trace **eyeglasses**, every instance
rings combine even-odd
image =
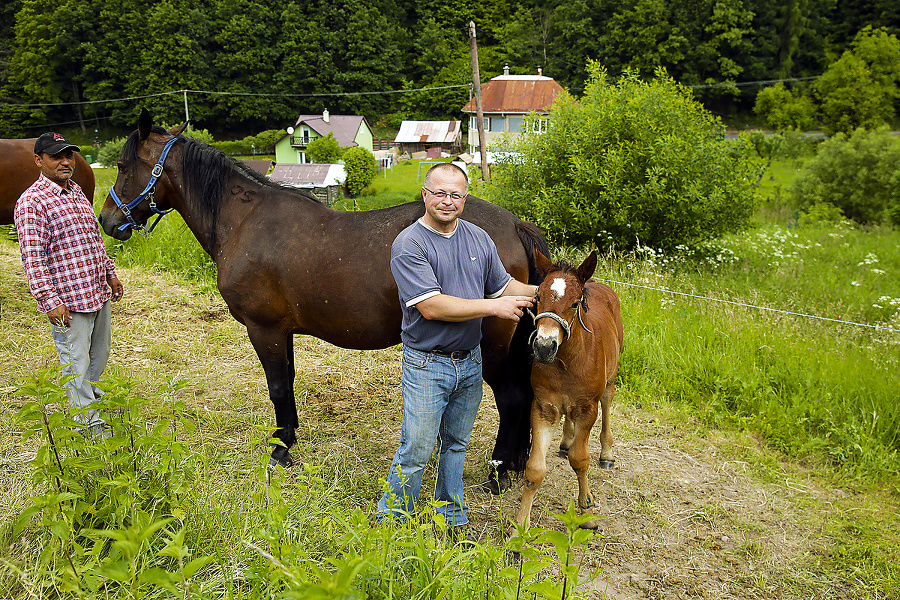
[[[458,201],[467,196],[467,194],[460,194],[455,192],[451,193],[443,191],[434,191],[427,188],[423,186],[423,189],[428,192],[434,196],[439,200],[442,200],[447,197],[454,201]]]

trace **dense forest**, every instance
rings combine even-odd
[[[457,118],[470,93],[471,72],[467,23],[476,22],[482,81],[501,73],[507,63],[512,73],[535,73],[538,67],[577,96],[583,89],[588,59],[598,60],[613,77],[629,68],[649,78],[660,65],[677,81],[692,88],[696,97],[712,112],[728,117],[750,114],[758,92],[775,80],[785,80],[799,94],[848,49],[859,31],[868,26],[900,35],[900,13],[895,0],[680,0],[485,0],[478,2],[423,0],[413,3],[390,0],[61,0],[51,3],[34,0],[5,0],[0,7],[0,137],[28,137],[52,127],[107,131],[133,126],[136,106],[147,106],[161,122],[183,121],[186,100],[194,123],[222,137],[282,127],[300,113],[364,114],[373,125],[396,126],[403,118]]]

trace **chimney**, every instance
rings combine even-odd
[[[539,65],[537,68],[537,74],[538,76],[542,76],[542,69]]]
[[[329,112],[326,108],[323,112],[323,119],[325,123],[329,123],[330,121],[329,122],[330,117]]]
[[[503,75],[507,76],[510,74],[509,71],[509,65],[507,64],[506,63],[503,69]]]

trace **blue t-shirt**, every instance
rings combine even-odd
[[[458,322],[450,322],[426,319],[415,306],[420,302],[439,293],[466,299],[492,298],[500,296],[511,278],[501,263],[494,243],[484,230],[459,218],[454,232],[446,236],[417,221],[401,232],[393,242],[391,254],[391,269],[398,288],[403,313],[401,338],[404,344],[415,349],[425,351],[438,350],[443,351],[468,350],[477,346],[481,339],[481,318]]]

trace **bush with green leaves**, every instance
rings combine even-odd
[[[780,82],[773,86],[762,89],[757,95],[754,109],[755,113],[766,120],[766,124],[772,129],[778,131],[807,130],[813,127],[816,107],[808,97],[794,94],[785,88],[784,83]]]
[[[819,111],[823,128],[829,135],[839,132],[851,133],[857,128],[878,129],[893,121],[900,96],[900,40],[883,29],[873,30],[868,26],[857,34],[850,50],[845,51],[839,59],[830,65],[814,85],[814,90],[820,102]]]
[[[692,246],[746,226],[756,207],[756,185],[763,165],[747,139],[726,140],[721,122],[693,99],[690,90],[679,85],[660,68],[652,81],[643,81],[634,70],[626,72],[617,82],[611,82],[600,63],[589,62],[585,94],[580,100],[561,93],[550,112],[548,132],[507,140],[494,148],[504,160],[494,167],[494,183],[484,191],[490,200],[504,205],[518,215],[539,225],[554,243],[573,245],[589,244],[627,249],[642,244],[669,251],[681,245]]]
[[[311,161],[315,163],[328,164],[336,164],[341,158],[343,151],[333,134],[330,132],[325,136],[311,140],[307,147],[307,154]]]
[[[117,162],[121,156],[127,137],[120,137],[106,142],[102,144],[97,155],[97,159],[103,167],[110,168],[116,167]]]
[[[841,211],[844,217],[861,224],[883,223],[889,220],[894,210],[897,187],[895,182],[900,180],[900,137],[889,134],[885,131],[875,132],[858,129],[850,136],[840,133],[822,143],[815,158],[805,164],[802,171],[788,191],[791,202],[798,209],[809,211],[821,204],[835,207]]]
[[[343,155],[343,160],[347,174],[346,186],[352,196],[357,196],[373,181],[377,173],[377,163],[372,152],[365,148],[360,146],[355,146],[346,150]]]

